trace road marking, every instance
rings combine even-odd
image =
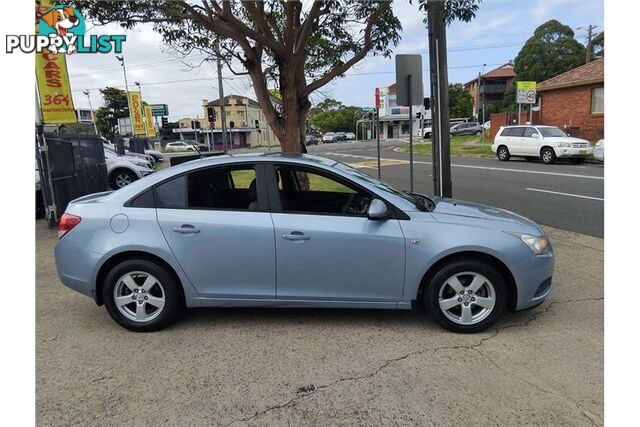
[[[604,201],[604,198],[600,198],[596,197],[580,195],[568,193],[559,192],[547,190],[532,188],[526,188],[526,190],[530,191],[546,193],[559,195],[573,197],[587,199],[600,201]]]
[[[565,173],[540,171],[525,170],[506,168],[483,166],[452,164],[452,167],[486,170],[519,173],[523,173],[545,175],[567,177],[587,179],[604,180],[604,177],[585,175]],[[372,160],[377,160],[377,157],[366,156],[350,154],[330,152],[324,154],[330,155],[365,159]],[[414,163],[419,164],[431,165],[431,162],[420,161],[414,160]],[[381,160],[396,160],[398,159],[381,158]]]
[[[347,164],[352,167],[357,169],[362,168],[377,169],[377,161],[371,160],[367,160],[365,161],[350,163]],[[381,166],[386,166],[403,164],[407,164],[410,162],[403,160],[381,159]]]

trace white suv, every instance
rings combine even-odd
[[[492,150],[501,161],[507,161],[512,156],[520,156],[528,159],[539,158],[546,164],[552,164],[558,159],[568,159],[577,164],[581,163],[592,154],[593,150],[587,140],[571,137],[555,126],[534,126],[524,125],[522,126],[513,126],[501,127],[492,146]]]

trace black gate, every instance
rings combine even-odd
[[[81,196],[108,190],[108,179],[103,144],[99,136],[91,135],[54,134],[44,134],[48,146],[53,196],[56,206],[56,217],[60,218],[70,201]]]
[[[139,137],[133,137],[129,139],[129,148],[130,152],[144,154],[145,152],[145,148],[147,148],[148,144],[148,140],[147,138]]]

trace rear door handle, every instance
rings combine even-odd
[[[183,234],[193,234],[198,233],[201,231],[200,230],[189,224],[184,224],[180,227],[176,227],[172,230],[175,232]]]
[[[310,240],[310,236],[305,236],[303,232],[298,231],[294,231],[289,234],[284,234],[282,237],[287,240],[296,241],[305,241]]]

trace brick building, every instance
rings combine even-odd
[[[491,104],[503,100],[505,92],[513,86],[516,77],[513,63],[507,63],[484,74],[479,77],[468,82],[463,85],[464,89],[470,94],[473,100],[473,116],[482,119],[482,105]]]
[[[539,83],[537,89],[540,97],[541,123],[548,125],[554,125],[567,130],[571,135],[590,140],[596,140],[604,138],[604,58],[601,58]]]

